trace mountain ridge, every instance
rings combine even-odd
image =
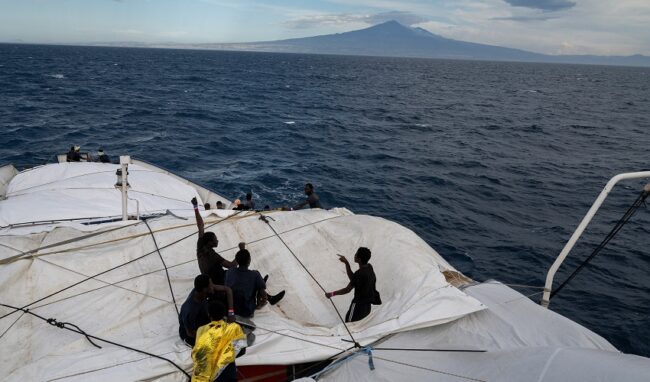
[[[270,41],[218,44],[192,44],[192,47],[212,49],[292,53],[349,55],[453,59],[555,63],[593,64],[639,66],[650,66],[650,57],[638,54],[629,56],[567,55],[550,55],[513,48],[455,40],[438,35],[419,27],[409,27],[392,20],[362,29],[339,33]]]

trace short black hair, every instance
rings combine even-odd
[[[359,247],[356,254],[357,255],[359,259],[361,264],[367,264],[371,257],[371,252],[368,248],[364,247]]]
[[[211,208],[209,207],[211,207],[210,203],[206,203],[205,202],[204,207],[206,210],[210,210]]]
[[[313,190],[314,187],[313,186],[311,183],[306,183],[305,187]]]
[[[235,256],[235,259],[240,266],[246,266],[250,265],[251,260],[251,256],[249,251],[245,249],[238,251]]]
[[[216,300],[210,300],[207,307],[208,314],[211,320],[215,321],[223,319],[227,312],[226,308],[220,301]]]
[[[252,198],[252,194],[253,193],[249,192],[246,194],[246,199],[249,200],[253,199]]]
[[[224,204],[220,201],[217,201],[216,205],[219,206],[219,205],[223,205]]]
[[[210,285],[210,278],[207,274],[202,274],[195,277],[194,282],[194,287],[195,291],[199,291],[200,292],[202,291]]]

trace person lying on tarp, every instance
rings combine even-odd
[[[249,251],[245,249],[244,243],[240,243],[239,248],[240,248],[235,257],[239,267],[229,269],[226,273],[225,285],[232,289],[234,310],[236,315],[246,318],[253,317],[255,310],[260,308],[268,302],[272,305],[276,304],[286,295],[284,290],[275,295],[268,295],[266,292],[266,285],[265,280],[258,271],[248,269],[251,261],[251,256]]]
[[[327,299],[337,295],[347,294],[354,288],[354,296],[349,309],[346,315],[345,322],[351,322],[358,321],[369,315],[371,311],[371,305],[381,305],[380,295],[376,290],[376,277],[372,265],[368,263],[371,257],[371,252],[368,248],[360,247],[357,251],[353,260],[359,264],[359,269],[353,273],[347,259],[343,256],[339,255],[339,260],[345,264],[347,274],[350,281],[345,288],[331,292],[325,292]]]
[[[191,201],[194,209],[198,230],[199,237],[197,243],[197,257],[199,268],[201,274],[206,274],[210,276],[214,284],[220,285],[224,285],[224,278],[225,272],[224,268],[231,268],[237,266],[236,261],[228,261],[221,256],[214,250],[218,245],[218,238],[214,232],[204,232],[204,222],[199,211],[197,198],[193,198]]]
[[[211,321],[198,329],[195,344],[192,351],[193,369],[191,382],[226,382],[237,381],[237,371],[235,363],[235,358],[244,353],[246,345],[246,337],[241,327],[236,323],[228,323],[223,320],[226,313],[225,307],[217,301],[211,301],[208,305],[207,310]]]
[[[228,303],[228,315],[229,322],[234,322],[233,298],[231,289],[222,285],[216,285],[212,283],[208,275],[198,275],[194,281],[194,288],[190,293],[186,301],[182,304],[179,316],[179,336],[188,344],[193,346],[198,328],[210,322],[206,308],[208,302],[215,293],[222,292],[226,294]]]

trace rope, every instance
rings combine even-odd
[[[394,351],[413,351],[418,352],[416,351],[425,352],[464,352],[479,353],[488,352],[485,350],[463,349],[435,349],[413,348],[390,348],[374,347],[373,350]]]
[[[52,293],[46,296],[32,302],[18,309],[4,315],[0,316],[0,320],[12,314],[21,309],[27,308],[35,304],[51,297],[74,287],[85,282],[112,271],[137,261],[150,255],[156,252],[156,249],[143,255],[111,268],[72,284],[58,291]],[[193,232],[159,249],[167,248],[180,242],[196,234],[196,232]],[[237,215],[239,213],[235,213],[212,224],[205,228],[209,228],[226,220],[232,217]]]
[[[6,304],[0,303],[0,305],[12,309],[19,310],[38,318],[46,322],[51,325],[77,333],[85,336],[90,343],[96,347],[101,349],[101,347],[92,341],[93,339],[136,352],[165,361],[171,364],[188,377],[191,378],[189,374],[182,368],[171,360],[158,355],[134,348],[89,334],[82,330],[75,324],[64,322],[60,322],[53,318],[47,319],[33,312],[28,309],[11,306]]]
[[[244,322],[236,321],[240,325],[253,329],[259,329],[267,332],[276,334],[308,343],[309,343],[341,351],[341,350],[346,351],[346,350],[340,348],[335,346],[325,344],[294,336],[274,330],[268,329],[261,327],[256,324],[252,325],[248,322]]]
[[[147,227],[150,233],[152,238],[158,254],[164,267],[171,295],[175,310],[176,310],[177,316],[181,315],[180,314],[175,298],[167,266],[161,253],[159,248],[154,234],[151,228],[146,219],[143,220]]]
[[[46,306],[89,293],[105,288],[109,286],[114,286],[120,288],[117,284],[162,271],[164,269],[158,269],[151,271],[142,273],[110,284],[100,280],[98,281],[105,283],[106,285],[93,289],[89,290],[54,301],[40,305],[34,308],[38,308]],[[320,223],[324,221],[335,219],[341,216],[335,216],[327,218],[321,220],[283,231],[282,233],[288,233],[302,228]],[[197,259],[192,259],[167,267],[170,269],[185,265],[195,261]],[[260,242],[277,236],[271,235],[247,242],[250,244]],[[231,247],[221,251],[222,253],[230,251],[238,248],[238,246],[234,247]],[[144,294],[141,295],[153,298],[155,297]],[[153,231],[155,232],[159,232],[163,230]],[[86,276],[80,273],[74,272],[81,275]],[[122,288],[128,290],[130,289]]]
[[[487,382],[487,381],[470,377],[460,375],[452,373],[434,369],[421,366],[417,365],[409,364],[404,362],[388,359],[381,357],[375,355],[374,358],[393,363],[428,371],[435,373],[442,374],[459,378],[473,381],[482,382]]]
[[[569,276],[566,280],[559,285],[556,289],[551,292],[550,297],[553,298],[558,293],[605,247],[618,233],[631,218],[639,208],[650,194],[650,192],[643,190],[634,202],[628,209],[623,216],[605,238],[594,250]]]
[[[314,281],[323,292],[326,293],[326,291],[323,287],[292,250],[277,232],[268,220],[268,217],[264,215],[260,215],[260,220],[264,221],[288,250],[298,262]],[[339,318],[343,324],[352,341],[357,348],[361,347],[359,343],[355,339],[338,309],[332,300],[328,299],[334,308]]]

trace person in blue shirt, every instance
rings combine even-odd
[[[225,281],[225,285],[232,289],[234,310],[236,315],[247,318],[253,317],[255,310],[265,305],[267,301],[272,305],[276,304],[284,297],[285,291],[282,291],[276,295],[268,295],[266,292],[266,283],[258,271],[248,269],[251,261],[250,252],[244,248],[243,243],[241,243],[240,248],[235,257],[238,267],[229,269],[226,273]]]

